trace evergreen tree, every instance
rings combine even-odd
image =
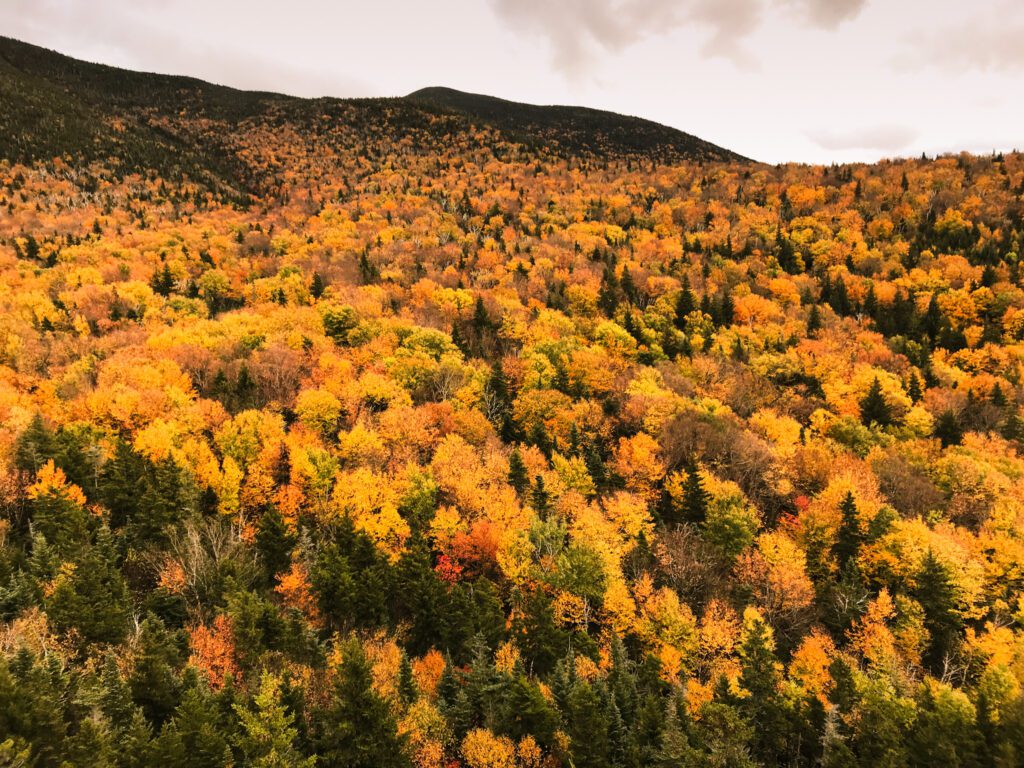
[[[566,704],[567,729],[570,740],[573,765],[579,768],[611,768],[611,745],[609,735],[611,725],[608,712],[598,693],[590,683],[583,680],[577,680],[570,690]]]
[[[833,551],[841,570],[849,563],[855,562],[856,558],[864,539],[856,503],[852,492],[848,492],[840,505],[841,521]]]
[[[229,741],[223,730],[223,723],[212,698],[202,684],[195,682],[186,691],[170,722],[164,727],[156,741],[154,749],[158,763],[173,768],[220,768],[233,762]]]
[[[74,629],[81,642],[87,644],[97,643],[112,644],[122,641],[128,629],[129,607],[128,592],[121,573],[116,564],[116,558],[109,532],[104,529],[100,533],[97,544],[87,548],[75,563],[73,569],[60,575],[46,602],[47,613],[56,628],[65,631]]]
[[[538,517],[542,520],[546,519],[549,509],[550,503],[550,499],[541,475],[537,475],[531,490],[530,499],[530,507],[537,513]]]
[[[817,304],[812,304],[808,317],[806,329],[807,334],[810,338],[821,329],[823,325],[820,310]]]
[[[323,295],[326,288],[326,285],[320,273],[315,271],[314,272],[311,280],[310,293],[315,300],[319,300]]]
[[[167,631],[161,621],[153,616],[148,616],[140,626],[134,665],[128,680],[133,700],[144,712],[148,721],[159,728],[169,718],[178,704],[182,684],[177,672],[182,663],[180,647],[176,637]]]
[[[892,424],[892,413],[883,393],[880,380],[875,376],[866,396],[860,401],[861,421],[866,426],[877,425],[883,427]]]
[[[507,480],[521,498],[529,486],[528,470],[518,449],[516,447],[511,453],[509,459],[509,470]]]
[[[396,723],[387,702],[374,691],[370,665],[357,640],[348,640],[342,648],[342,661],[338,669],[330,702],[316,719],[316,745],[318,757],[317,768],[405,768],[411,764],[405,754],[405,738],[398,734]]]
[[[696,463],[690,462],[686,468],[686,475],[683,487],[683,493],[681,515],[683,521],[698,525],[705,521],[711,499],[710,495],[705,489],[701,475]]]
[[[275,576],[288,568],[291,560],[291,554],[296,544],[297,539],[292,533],[281,515],[273,505],[269,505],[264,511],[258,522],[255,540],[256,548],[260,555],[268,581],[272,583]]]
[[[923,659],[930,669],[940,673],[948,656],[952,654],[959,642],[962,620],[958,607],[958,591],[949,569],[929,550],[922,562],[913,595],[925,612],[924,625],[929,634],[929,643]]]
[[[413,670],[408,654],[403,651],[401,657],[398,678],[398,690],[399,696],[403,703],[407,706],[413,703],[418,698],[418,688],[414,677]]]
[[[907,388],[907,393],[913,403],[917,403],[921,401],[923,394],[922,383],[916,371],[917,370],[912,370],[909,377]]]
[[[697,309],[697,302],[694,294],[690,287],[689,279],[684,277],[682,288],[677,296],[675,305],[674,324],[677,329],[681,331],[685,331],[688,316]]]
[[[964,434],[964,430],[956,413],[951,410],[945,410],[936,420],[933,429],[933,433],[935,437],[939,438],[943,447],[947,447],[951,445],[958,445],[962,442]]]
[[[781,679],[771,628],[759,615],[745,618],[745,631],[739,647],[740,671],[739,685],[750,695],[739,699],[738,707],[753,726],[752,746],[753,756],[767,765],[777,765],[788,764],[792,756],[788,740],[793,720],[792,715],[779,691]]]
[[[258,768],[313,768],[317,758],[303,756],[296,747],[297,730],[294,726],[295,716],[290,713],[282,700],[280,680],[268,672],[263,672],[259,689],[254,697],[251,708],[236,704],[234,708],[241,726],[236,742],[248,765]]]

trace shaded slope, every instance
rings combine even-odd
[[[444,87],[431,87],[416,91],[406,97],[411,100],[461,112],[476,120],[523,140],[551,144],[569,153],[645,155],[652,158],[671,162],[684,160],[741,161],[746,158],[679,130],[644,119],[590,108],[570,106],[541,106],[510,101],[490,96],[468,93]]]

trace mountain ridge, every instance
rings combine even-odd
[[[337,119],[391,123],[397,134],[439,112],[450,122],[449,128],[469,129],[480,123],[532,148],[564,156],[629,157],[658,162],[739,162],[745,158],[689,134],[639,118],[582,107],[524,105],[494,97],[435,87],[392,98],[305,98],[264,91],[242,90],[188,76],[148,73],[88,62],[8,37],[0,37],[0,160],[30,162],[64,156],[87,161],[117,157],[125,170],[180,169],[196,177],[208,177],[211,184],[226,183],[243,172],[239,159],[224,148],[226,132],[245,129],[247,122],[286,121],[301,131],[314,130],[325,112]],[[199,136],[185,125],[188,120],[222,122],[219,132]]]

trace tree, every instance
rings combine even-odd
[[[304,757],[295,746],[297,731],[294,725],[295,717],[287,708],[282,700],[280,679],[265,671],[261,677],[259,690],[253,698],[252,708],[237,704],[233,705],[242,729],[235,741],[252,768],[312,768],[316,763],[316,757]]]
[[[684,521],[698,525],[702,524],[706,520],[708,508],[711,498],[704,486],[700,471],[695,463],[691,462],[686,468],[686,476],[683,487],[683,492],[681,516]]]
[[[330,701],[316,719],[317,765],[326,768],[404,768],[411,765],[405,753],[406,738],[398,734],[396,723],[387,702],[373,690],[370,664],[357,640],[346,640],[342,648],[342,661],[335,674],[335,680]]]
[[[951,410],[945,410],[936,420],[934,426],[933,433],[940,441],[943,447],[960,444],[963,440],[964,430],[956,413]]]
[[[47,601],[47,612],[56,627],[64,631],[73,630],[84,644],[113,644],[122,641],[128,629],[129,606],[128,593],[121,572],[116,566],[114,550],[109,531],[101,531],[96,545],[89,547],[72,565],[61,572]]]
[[[323,295],[326,288],[326,285],[323,278],[319,272],[314,272],[312,278],[310,288],[310,293],[315,300],[319,300]]]
[[[892,423],[892,413],[883,393],[879,378],[875,377],[866,395],[860,402],[861,421],[866,426],[877,425],[884,428]]]
[[[530,505],[536,513],[542,520],[546,519],[550,505],[550,499],[542,475],[536,475],[530,494]]]
[[[216,768],[231,764],[232,758],[230,746],[220,714],[213,699],[201,683],[195,680],[186,691],[172,719],[162,731],[153,747],[159,763],[175,768]]]
[[[959,600],[957,587],[947,566],[938,559],[930,548],[923,560],[917,576],[913,596],[920,604],[925,614],[924,625],[929,635],[928,645],[923,659],[930,669],[940,674],[944,665],[955,650],[961,633],[962,621],[958,605]]]
[[[861,526],[856,502],[852,492],[847,492],[840,505],[840,511],[841,519],[836,541],[833,547],[833,552],[841,570],[845,568],[848,563],[854,563],[865,537]]]
[[[529,486],[528,471],[526,465],[518,448],[514,448],[509,457],[509,463],[508,482],[514,489],[521,498]]]

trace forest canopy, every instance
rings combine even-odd
[[[104,152],[0,159],[0,764],[44,766],[595,766],[1014,766],[1024,761],[1024,423],[1022,419],[1024,155],[962,155],[821,167],[657,158],[600,146],[558,153],[449,113],[385,101],[255,107],[240,121],[193,107],[172,115],[125,106],[109,112],[109,136],[155,130],[194,141],[188,162]]]

